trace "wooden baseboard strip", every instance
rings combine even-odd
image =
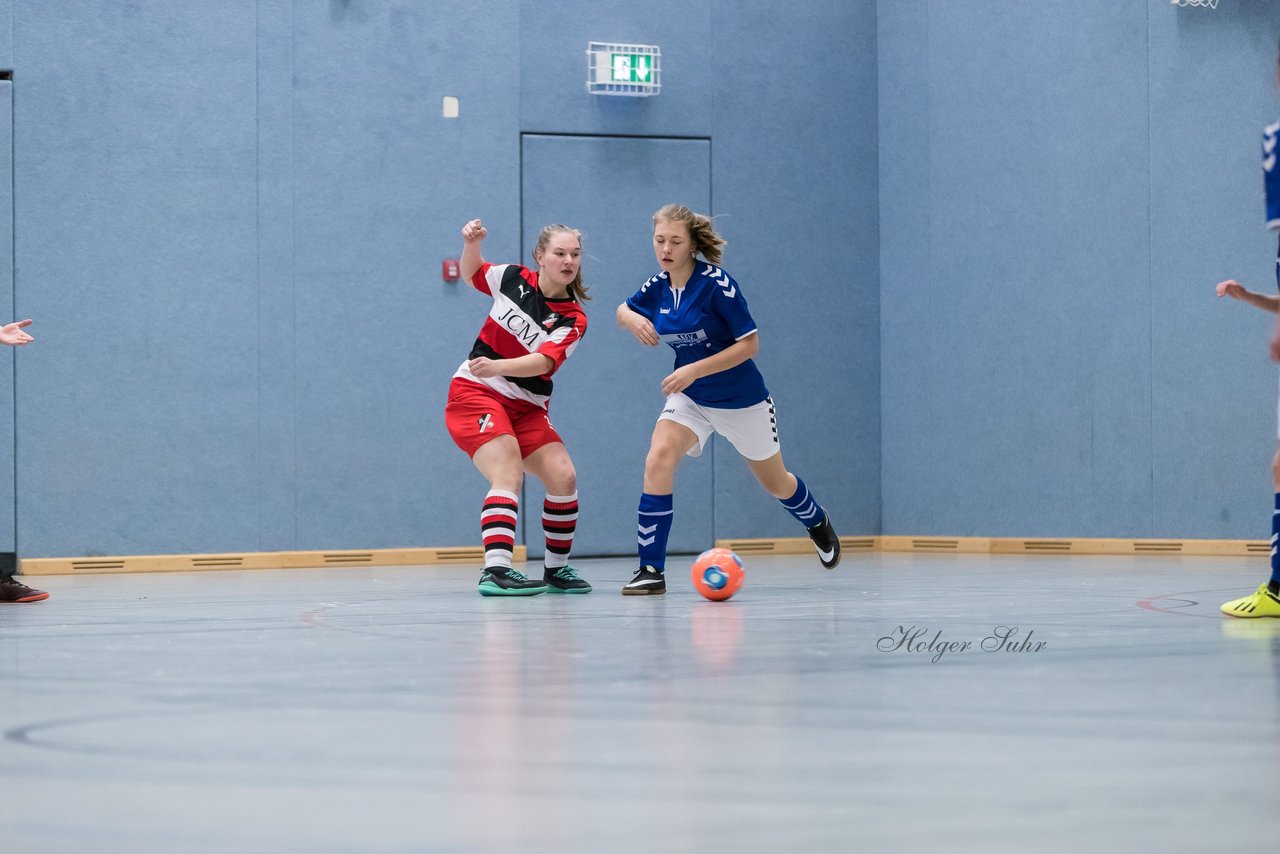
[[[174,572],[237,569],[241,570],[325,568],[339,566],[424,566],[458,564],[479,565],[483,559],[483,548],[428,548],[382,549],[362,551],[298,551],[184,555],[152,555],[112,557],[54,558],[21,559],[19,572],[24,575],[78,575],[112,573]],[[527,560],[527,547],[517,545],[513,559],[519,563]]]
[[[1270,554],[1269,541],[1235,540],[1170,540],[1103,538],[997,538],[882,535],[866,537],[841,537],[844,552],[907,552],[922,553],[1120,555],[1172,554],[1194,556],[1256,556]],[[758,554],[803,554],[812,552],[812,543],[806,538],[781,538],[777,539],[725,539],[716,541],[717,546],[731,549],[741,555]]]
[[[28,558],[20,561],[20,573],[28,576],[190,571],[323,568],[341,566],[426,566],[460,564],[480,565],[484,555],[481,547],[378,549],[362,551],[299,551],[182,555],[100,556],[72,558]],[[876,552],[1026,555],[1175,555],[1229,557],[1256,557],[1270,554],[1270,542],[1261,540],[1216,540],[1088,538],[1001,538],[880,535],[840,538],[845,555]],[[760,554],[787,555],[811,554],[814,548],[809,538],[720,539],[714,545],[732,550],[744,557]],[[527,561],[527,547],[516,546],[514,561]]]

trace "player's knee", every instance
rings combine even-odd
[[[544,484],[551,493],[558,495],[572,495],[576,490],[576,471],[572,463],[566,461],[563,465],[558,466],[552,471],[548,473],[548,482]]]
[[[518,454],[504,457],[491,463],[486,470],[493,488],[507,490],[513,492],[518,492],[523,484],[524,472]]]
[[[757,479],[766,492],[779,500],[791,497],[795,489],[790,484],[790,479],[784,471],[782,476],[757,474]]]
[[[523,481],[523,473],[519,471],[506,471],[495,474],[491,482],[491,487],[495,489],[501,489],[518,494],[522,487]]]
[[[653,445],[650,449],[646,458],[645,467],[646,474],[673,474],[681,456],[674,448],[661,445]]]

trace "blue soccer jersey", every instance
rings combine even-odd
[[[756,325],[750,314],[745,298],[734,280],[717,266],[700,262],[684,288],[672,288],[667,271],[652,277],[626,301],[627,307],[651,321],[660,339],[674,348],[676,369],[699,361],[722,351],[756,331]],[[684,390],[684,394],[700,405],[716,408],[739,409],[760,403],[769,397],[762,375],[752,360],[748,359],[735,367],[700,378]]]
[[[1280,229],[1280,169],[1277,165],[1277,143],[1280,132],[1280,120],[1264,128],[1262,151],[1263,163],[1265,199],[1267,227],[1273,229]],[[1276,270],[1277,287],[1280,288],[1280,247],[1277,247]]]
[[[1262,150],[1267,228],[1280,229],[1280,168],[1277,168],[1277,136],[1280,132],[1280,121],[1268,126],[1264,129]]]

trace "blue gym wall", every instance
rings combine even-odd
[[[1272,293],[1275,237],[1264,230],[1259,147],[1262,127],[1280,115],[1274,80],[1280,8],[1265,0],[1221,0],[1218,9],[1180,9],[1163,0],[1045,0],[1029,3],[952,0],[888,0],[878,3],[883,532],[904,534],[1262,538],[1270,511],[1269,459],[1274,447],[1276,372],[1265,357],[1274,317],[1213,295],[1213,284],[1231,276]]]
[[[1217,10],[1175,8],[1163,0],[807,2],[563,3],[494,0],[479,11],[423,2],[241,0],[216,3],[0,0],[0,55],[13,73],[11,194],[13,255],[0,287],[15,316],[35,316],[36,345],[0,355],[0,466],[15,476],[0,489],[0,550],[13,541],[24,557],[472,544],[481,480],[443,432],[440,413],[447,379],[475,336],[484,302],[439,281],[439,260],[458,254],[461,221],[480,214],[493,229],[485,253],[496,261],[521,258],[521,133],[709,139],[712,208],[731,244],[726,266],[740,278],[762,323],[762,365],[781,410],[785,454],[851,533],[1257,537],[1266,529],[1276,374],[1264,355],[1272,318],[1211,294],[1214,282],[1230,275],[1269,291],[1274,237],[1263,231],[1258,149],[1261,126],[1280,115],[1272,78],[1280,10],[1265,0],[1222,0]],[[664,94],[624,103],[583,93],[585,41],[594,38],[663,44]],[[794,525],[752,484],[737,456],[723,451],[692,465],[712,469],[712,536],[794,536]],[[612,327],[612,301],[649,271],[600,282],[591,334],[579,352],[632,346]],[[614,467],[583,460],[583,490],[636,490],[640,449],[627,448]],[[610,387],[564,387],[587,409],[653,384],[662,369],[637,356],[636,374]],[[443,95],[461,98],[460,119],[440,118]],[[617,553],[630,551],[630,531],[617,532]]]
[[[460,252],[459,227],[470,216],[483,216],[492,233],[484,252],[493,261],[521,260],[521,132],[709,138],[712,206],[730,243],[726,265],[743,283],[763,332],[761,363],[781,410],[785,454],[851,534],[880,529],[880,364],[876,3],[871,0],[779,4],[722,0],[642,3],[494,1],[471,7],[404,0],[245,0],[192,4],[117,0],[0,0],[0,53],[13,69],[12,189],[14,315],[35,317],[36,343],[0,360],[0,423],[14,423],[16,443],[0,429],[0,471],[16,446],[16,511],[0,486],[0,552],[9,538],[24,557],[474,545],[483,481],[443,430],[442,409],[449,377],[468,349],[486,311],[483,298],[440,281],[440,260]],[[751,482],[736,455],[722,453],[694,464],[714,467],[711,537],[795,536],[795,524]],[[584,49],[589,38],[662,44],[665,91],[645,101],[587,96]],[[593,329],[574,358],[630,345],[612,325],[613,297],[632,289],[650,271],[637,268],[591,305]],[[657,382],[662,367],[637,357],[637,375],[573,393],[597,399],[604,431],[613,399]],[[580,490],[639,490],[638,469],[580,460]],[[634,538],[628,525],[605,552],[631,553]],[[460,97],[461,118],[442,119],[441,98]]]

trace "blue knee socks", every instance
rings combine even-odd
[[[1280,595],[1280,554],[1277,553],[1280,546],[1280,510],[1280,491],[1275,496],[1275,508],[1273,514],[1270,558],[1271,570],[1271,575],[1269,583],[1269,589],[1274,594]]]
[[[637,538],[640,565],[652,567],[660,572],[664,571],[667,545],[673,518],[673,498],[672,494],[654,495],[643,493],[639,503]]]
[[[779,500],[783,507],[801,523],[806,529],[811,528],[822,523],[826,514],[824,509],[815,501],[804,482],[797,476],[797,487],[795,493],[789,498]]]

